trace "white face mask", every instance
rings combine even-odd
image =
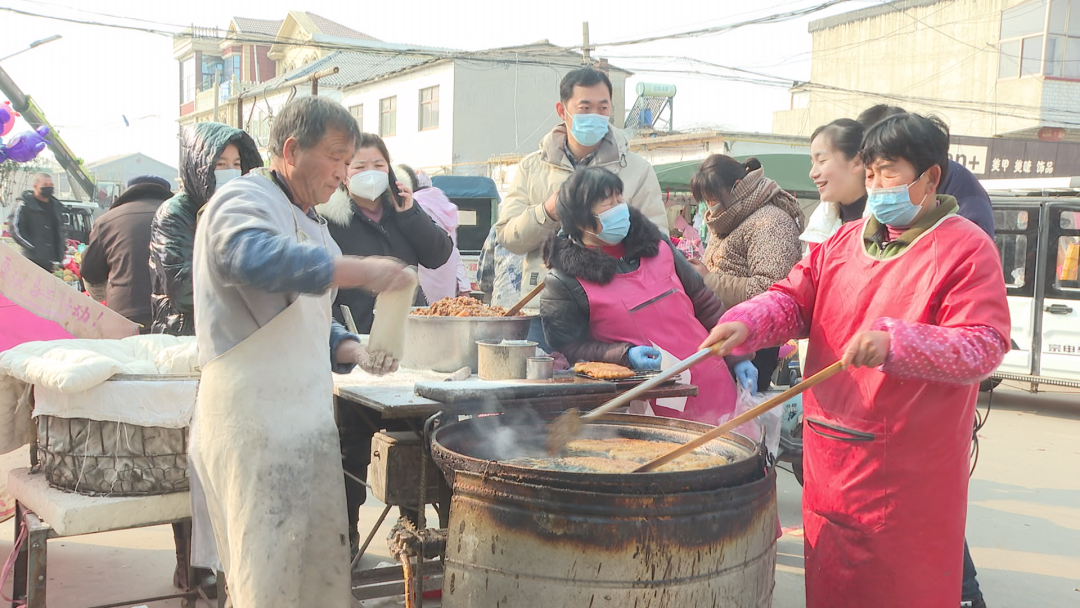
[[[350,180],[349,185],[349,189],[352,194],[362,199],[375,201],[389,188],[388,173],[378,170],[369,170],[355,174]]]
[[[216,185],[217,189],[221,187],[226,183],[234,179],[241,177],[242,173],[240,169],[217,169],[214,171],[215,177]]]

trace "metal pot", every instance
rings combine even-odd
[[[477,340],[478,354],[478,367],[477,374],[481,380],[504,380],[525,379],[527,370],[527,360],[536,353],[537,343],[525,340],[510,341],[498,340]]]
[[[437,317],[410,315],[405,323],[405,351],[400,364],[404,367],[450,373],[468,365],[475,374],[478,370],[477,340],[523,340],[528,336],[530,324],[535,315],[512,317]]]
[[[432,456],[453,485],[442,600],[444,608],[535,605],[537,597],[552,606],[718,606],[756,608],[770,606],[775,570],[776,510],[775,472],[766,463],[763,447],[739,435],[729,434],[703,447],[735,459],[727,466],[691,471],[633,474],[605,474],[541,470],[504,464],[496,459],[544,454],[544,432],[534,423],[498,424],[509,415],[475,418],[438,429],[432,439]],[[700,423],[653,417],[608,414],[582,429],[582,438],[622,437],[683,442],[711,428]]]

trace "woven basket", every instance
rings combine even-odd
[[[37,417],[38,427],[37,457],[52,487],[88,495],[129,496],[157,495],[188,490],[187,461],[187,428],[147,427],[115,422],[104,422],[80,418],[63,418],[41,415]]]

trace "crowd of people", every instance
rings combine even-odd
[[[948,128],[939,120],[884,105],[819,127],[810,140],[811,174],[823,202],[809,218],[757,160],[710,155],[689,183],[701,217],[669,219],[655,172],[612,124],[612,84],[603,72],[587,67],[571,71],[561,82],[556,112],[561,120],[521,162],[485,249],[494,270],[478,280],[503,306],[543,284],[542,294],[525,309],[537,313],[529,337],[567,360],[610,361],[637,370],[658,370],[716,343],[725,356],[695,365],[684,380],[699,386],[698,396],[644,403],[644,413],[715,424],[735,410],[739,387],[752,392],[768,389],[783,342],[809,338],[804,367],[806,376],[842,360],[848,372],[811,389],[804,397],[806,572],[808,607],[849,605],[984,606],[964,539],[968,456],[977,386],[1000,362],[1009,344],[1009,315],[988,198],[969,171],[948,160]],[[457,209],[424,173],[393,163],[386,141],[362,131],[345,108],[321,97],[292,100],[275,116],[267,167],[250,135],[225,125],[204,122],[184,132],[179,193],[155,176],[138,177],[94,227],[83,276],[95,295],[149,332],[196,336],[202,373],[190,448],[195,564],[207,568],[192,582],[177,569],[176,585],[206,584],[217,567],[226,571],[235,605],[350,605],[348,563],[365,488],[342,473],[364,479],[369,447],[349,432],[356,421],[333,417],[331,372],[391,373],[398,364],[388,353],[370,352],[343,326],[348,320],[361,334],[371,329],[375,294],[408,284],[407,265],[422,268],[416,306],[470,292],[456,247]],[[44,266],[54,261],[57,220],[49,183],[42,178],[25,197],[12,225],[29,258]],[[189,541],[177,528],[178,560]]]

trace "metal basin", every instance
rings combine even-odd
[[[703,470],[637,474],[605,474],[544,470],[506,465],[489,459],[536,455],[545,442],[541,428],[525,423],[494,427],[490,416],[443,427],[432,436],[432,456],[453,484],[442,603],[445,608],[535,605],[539,597],[545,605],[565,607],[682,606],[769,607],[775,566],[776,512],[775,472],[766,467],[763,448],[734,433],[704,447],[736,459],[732,464]],[[653,417],[610,415],[583,429],[583,438],[623,437],[685,441],[711,428],[698,423]]]
[[[469,366],[474,374],[478,371],[477,340],[522,340],[527,337],[532,320],[537,315],[528,315],[516,317],[436,317],[409,315],[405,325],[405,348],[401,363],[403,367],[452,373],[465,366]]]

